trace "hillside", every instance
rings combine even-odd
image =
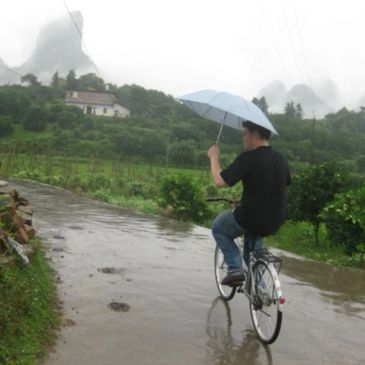
[[[63,105],[64,90],[67,86],[67,81],[61,78],[56,86],[31,85],[27,87],[14,85],[0,87],[0,149],[4,154],[8,151],[47,154],[57,154],[77,156],[91,156],[108,159],[127,159],[135,161],[146,161],[162,165],[189,166],[207,166],[206,151],[210,144],[214,143],[219,127],[216,123],[198,117],[172,97],[156,90],[147,90],[138,85],[110,86],[110,90],[116,94],[120,104],[131,110],[131,116],[125,119],[85,116],[79,108]],[[304,164],[317,164],[329,161],[336,161],[355,173],[365,173],[365,111],[356,112],[343,109],[320,120],[304,119],[301,113],[292,105],[282,114],[269,114],[280,135],[272,140],[272,144],[288,157],[293,166],[297,168]],[[221,147],[224,163],[229,160],[242,149],[239,132],[226,127],[222,139]],[[78,87],[82,88],[85,79],[99,81],[100,87],[104,87],[103,82],[91,74],[88,78],[80,78]]]

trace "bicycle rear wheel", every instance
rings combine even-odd
[[[255,294],[250,301],[250,311],[253,324],[257,334],[261,341],[266,344],[272,344],[277,338],[280,331],[283,315],[280,302],[281,298],[280,284],[278,283],[277,274],[271,271],[275,269],[270,269],[268,264],[262,261],[257,261],[253,267],[253,281],[255,284]],[[274,280],[274,274],[276,278],[276,283]]]
[[[224,285],[221,284],[222,279],[227,275],[228,269],[227,265],[224,260],[224,257],[222,252],[216,244],[215,253],[215,258],[214,262],[215,268],[215,278],[217,286],[219,292],[221,297],[226,301],[231,300],[235,294],[236,290],[236,287],[232,287]]]

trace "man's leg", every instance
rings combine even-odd
[[[253,235],[248,232],[245,234],[244,241],[244,255],[243,255],[246,267],[248,265],[249,257],[251,251],[259,251],[263,250],[264,246],[263,238],[262,237],[257,235]]]
[[[223,279],[222,284],[226,281],[229,284],[231,280],[229,279],[232,275],[237,277],[243,281],[242,268],[242,259],[239,250],[233,239],[243,234],[245,231],[235,220],[232,211],[226,211],[217,216],[217,217],[214,221],[212,227],[212,233],[215,240],[224,255],[225,261],[227,263],[229,272],[227,276],[227,280]]]

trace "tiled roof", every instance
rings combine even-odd
[[[76,103],[89,104],[108,105],[112,105],[116,103],[117,99],[115,94],[106,92],[84,91],[71,91],[66,91],[65,100],[66,103]]]

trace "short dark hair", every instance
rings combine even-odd
[[[267,129],[252,122],[248,121],[243,121],[242,123],[242,127],[247,128],[251,134],[252,133],[257,132],[261,139],[268,140],[269,140],[271,136],[271,132]]]

